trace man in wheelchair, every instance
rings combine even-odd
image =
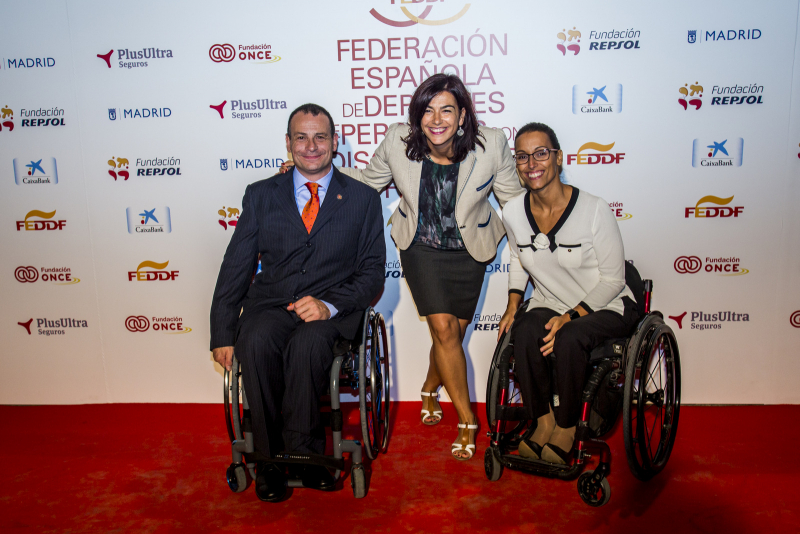
[[[286,491],[286,471],[270,459],[281,453],[324,454],[325,434],[320,415],[319,398],[327,392],[335,342],[341,337],[353,339],[361,325],[363,312],[383,287],[385,256],[382,209],[378,192],[342,174],[331,163],[339,143],[330,114],[322,107],[308,103],[291,112],[286,135],[287,150],[293,154],[295,170],[247,185],[242,204],[242,213],[225,254],[216,284],[211,311],[211,347],[215,361],[230,371],[234,350],[242,368],[242,377],[249,403],[256,460],[256,494],[262,501],[281,501]],[[335,481],[325,466],[305,465],[291,473],[302,478],[302,486],[332,491]],[[260,257],[261,271],[253,275]]]

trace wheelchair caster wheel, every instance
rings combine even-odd
[[[248,475],[247,470],[243,464],[239,463],[233,463],[228,468],[226,472],[226,480],[232,492],[239,493],[245,491],[249,485],[250,481]]]
[[[353,490],[354,497],[358,499],[364,498],[367,492],[366,483],[366,478],[363,466],[359,465],[357,466],[353,466],[351,470],[351,486]]]
[[[497,459],[491,447],[490,447],[485,450],[484,459],[485,474],[490,481],[495,481],[499,480],[503,473],[504,467]]]
[[[594,507],[599,507],[607,504],[610,499],[611,493],[610,485],[604,476],[599,482],[595,480],[594,471],[582,473],[578,480],[578,491],[581,498],[587,505]]]

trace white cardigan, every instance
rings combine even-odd
[[[616,219],[608,204],[602,199],[573,187],[572,197],[562,216],[548,235],[540,233],[530,210],[530,196],[527,191],[509,201],[503,209],[503,222],[507,232],[511,255],[509,282],[509,292],[524,293],[529,274],[534,283],[532,301],[527,308],[546,307],[562,314],[580,304],[590,313],[606,309],[623,315],[624,308],[622,297],[635,298],[625,282],[624,248]]]

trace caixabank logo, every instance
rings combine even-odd
[[[622,221],[632,219],[633,215],[624,211],[624,206],[622,202],[613,201],[615,202],[609,202],[609,206],[618,221]]]
[[[235,99],[230,101],[230,118],[243,120],[248,119],[257,119],[270,117],[269,111],[284,109],[288,109],[286,101],[267,99],[260,99],[248,101],[244,101],[240,99]],[[216,111],[221,119],[225,119],[225,106],[229,103],[225,99],[221,104],[208,106]]]
[[[121,178],[120,182],[127,181],[132,174],[138,177],[177,176],[182,176],[180,167],[181,163],[180,158],[170,157],[153,157],[146,159],[136,157],[133,172],[130,170],[131,164],[128,158],[112,156],[106,163],[110,167],[106,172],[116,181]]]
[[[164,119],[172,116],[171,108],[167,107],[155,107],[151,108],[108,108],[108,118],[112,121],[123,120],[146,119]]]
[[[135,271],[128,271],[128,281],[135,282],[139,282],[143,281],[150,282],[157,281],[161,282],[166,281],[175,281],[179,275],[179,271],[175,270],[169,271],[165,270],[169,264],[169,261],[159,263],[147,260],[140,263],[137,267]]]
[[[252,64],[262,65],[275,63],[283,59],[274,53],[270,44],[262,43],[241,44],[233,45],[226,43],[224,44],[214,44],[209,49],[209,58],[216,63],[246,62]]]
[[[228,207],[227,208],[224,206],[217,212],[219,216],[218,223],[226,230],[230,227],[235,228],[238,223],[240,215],[240,208]]]
[[[56,211],[46,212],[39,210],[31,210],[25,215],[24,220],[20,220],[16,221],[16,231],[31,231],[35,232],[40,231],[63,231],[68,221],[55,219]]]
[[[117,68],[126,69],[141,68],[148,67],[153,61],[171,59],[173,58],[173,53],[171,49],[165,49],[154,47],[148,47],[139,49],[118,48],[102,54],[97,54],[96,57],[102,60],[110,70],[112,67],[112,60]]]
[[[56,60],[52,57],[46,57],[26,58],[20,57],[6,58],[4,57],[0,62],[0,70],[16,70],[20,69],[27,70],[38,68],[53,68],[56,64]]]
[[[55,158],[51,157],[43,157],[39,158],[13,158],[13,164],[16,185],[53,185],[58,183],[57,163]]]
[[[749,270],[741,267],[741,260],[737,257],[722,257],[718,258],[706,257],[704,262],[700,257],[694,256],[679,256],[674,263],[674,268],[677,273],[682,274],[686,274],[709,273],[724,276],[738,276],[748,274]]]
[[[154,207],[150,209],[128,207],[126,210],[128,233],[138,235],[151,235],[167,233],[171,233],[171,218],[170,207]]]
[[[693,139],[692,162],[692,166],[705,168],[716,167],[741,167],[743,159],[743,138],[729,138],[715,139],[710,138],[706,139]]]
[[[685,218],[702,218],[706,219],[715,218],[738,218],[744,211],[744,206],[730,206],[735,196],[723,198],[712,195],[707,195],[698,200],[695,206],[685,208]]]
[[[625,153],[614,153],[610,150],[615,146],[615,142],[608,144],[603,144],[595,142],[586,142],[578,149],[577,153],[571,154],[567,154],[567,165],[578,164],[576,165],[618,164],[624,159]]]
[[[752,28],[750,29],[734,29],[707,31],[708,30],[688,30],[687,41],[689,44],[693,44],[705,42],[710,43],[737,41],[751,41],[760,39],[763,32],[759,29]]]
[[[623,86],[620,84],[598,84],[597,86],[591,85],[573,85],[572,108],[573,114],[612,113],[620,113],[622,110],[622,96]]]
[[[55,285],[73,285],[80,283],[81,279],[74,277],[70,267],[41,267],[38,269],[33,266],[20,266],[15,269],[14,275],[16,280],[21,283],[29,283],[44,282],[51,283]]]
[[[277,173],[284,162],[284,159],[276,157],[270,158],[257,157],[255,158],[220,158],[220,170],[224,171],[233,170],[254,170],[265,169]]]
[[[737,326],[732,323],[749,322],[749,313],[730,311],[698,311],[684,312],[675,316],[668,316],[668,318],[675,322],[680,330],[684,325],[684,319],[689,318],[686,325],[689,329],[703,331],[720,330],[724,327]]]
[[[185,326],[183,318],[178,316],[170,317],[149,317],[142,315],[130,315],[125,320],[125,327],[129,332],[136,333],[144,333],[150,331],[171,334],[184,334],[192,332],[192,328]]]
[[[67,335],[67,333],[75,329],[88,328],[88,321],[69,317],[55,319],[47,318],[35,318],[36,323],[35,330],[38,335],[50,336],[53,335]],[[24,328],[28,335],[32,335],[33,321],[35,320],[32,318],[28,320],[16,323],[20,326]]]
[[[389,16],[384,16],[373,7],[369,12],[376,20],[393,27],[409,27],[418,24],[432,26],[437,26],[451,23],[463,17],[471,7],[471,3],[466,3],[459,9],[457,3],[454,9],[449,1],[445,6],[438,6],[445,0],[382,0],[380,4],[381,10]],[[424,4],[424,9],[414,15],[407,7],[417,4],[417,10]],[[431,4],[437,4],[436,13],[432,13],[434,8]]]

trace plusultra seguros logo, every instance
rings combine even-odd
[[[185,326],[182,317],[153,317],[149,318],[143,315],[132,316],[125,318],[125,326],[128,331],[134,333],[142,333],[150,330],[157,331],[168,334],[183,334],[192,332],[192,328]]]
[[[694,274],[702,272],[711,273],[715,273],[722,276],[736,276],[748,274],[750,270],[740,267],[740,259],[736,257],[718,258],[706,257],[705,262],[696,256],[679,256],[674,263],[674,268],[677,273],[682,274]]]
[[[149,209],[144,209],[129,207],[126,210],[128,233],[140,235],[151,235],[159,233],[171,233],[171,218],[170,207],[156,207]]]
[[[66,335],[67,329],[82,328],[88,328],[88,321],[68,317],[56,319],[39,318],[35,319],[36,323],[37,334],[46,336],[55,335]],[[32,318],[25,322],[18,322],[17,324],[23,327],[27,331],[28,335],[32,335],[31,327],[34,319]]]
[[[175,281],[180,273],[176,270],[170,271],[163,270],[169,265],[169,260],[163,263],[159,263],[151,261],[143,261],[138,266],[136,270],[128,272],[128,281]]]
[[[116,50],[116,62],[118,68],[125,68],[129,69],[136,68],[149,67],[148,61],[159,59],[169,59],[173,58],[172,50],[150,47],[141,49],[132,49],[120,48]],[[113,48],[105,54],[96,54],[96,57],[103,60],[109,69],[112,68],[111,63],[111,58],[115,51]]]
[[[41,267],[38,269],[33,266],[20,266],[15,269],[15,279],[21,283],[50,282],[56,285],[72,285],[80,283],[81,279],[73,277],[70,267]]]
[[[675,316],[668,316],[668,318],[676,322],[679,329],[683,329],[683,320],[689,314],[689,328],[693,330],[707,331],[708,330],[719,330],[723,328],[723,323],[744,322],[749,322],[749,314],[732,311],[713,311],[711,312],[699,311],[685,312]]]
[[[573,114],[610,113],[620,113],[622,110],[622,90],[623,88],[621,84],[606,84],[601,86],[582,85],[573,85],[572,110]]]
[[[266,99],[259,99],[251,101],[244,101],[240,99],[238,100],[231,100],[230,117],[237,119],[267,118],[268,116],[265,112],[262,117],[262,112],[280,109],[287,109],[287,105],[286,101]],[[209,105],[210,108],[216,111],[221,119],[225,118],[224,113],[224,109],[228,101],[224,100],[220,105]]]
[[[743,138],[727,138],[722,140],[706,139],[693,139],[692,164],[693,167],[738,167],[742,165],[743,155]]]
[[[708,195],[701,198],[694,207],[685,207],[685,218],[728,218],[732,217],[737,218],[743,213],[744,207],[740,206],[730,207],[729,205],[735,197],[733,196],[726,198],[717,197],[712,195]],[[705,204],[713,204],[711,205],[703,205]]]
[[[401,20],[393,20],[381,14],[373,7],[369,12],[374,18],[383,23],[395,27],[406,27],[413,26],[417,24],[435,26],[448,24],[461,18],[469,9],[471,4],[467,3],[455,14],[445,18],[440,19],[428,18],[434,7],[428,4],[444,3],[444,0],[389,0],[391,6],[396,6],[381,9],[388,9],[392,16]],[[410,10],[405,6],[426,3],[425,8],[417,15],[412,14]],[[438,8],[437,13],[453,12],[444,8]]]
[[[58,184],[58,176],[56,159],[51,157],[37,159],[33,158],[29,159],[25,158],[14,158],[13,162],[15,181],[16,185],[35,185]]]
[[[575,154],[567,154],[567,166],[575,163],[579,165],[614,164],[618,164],[624,159],[625,153],[611,153],[610,150],[615,146],[615,142],[605,145],[594,142],[587,142],[581,146]]]

